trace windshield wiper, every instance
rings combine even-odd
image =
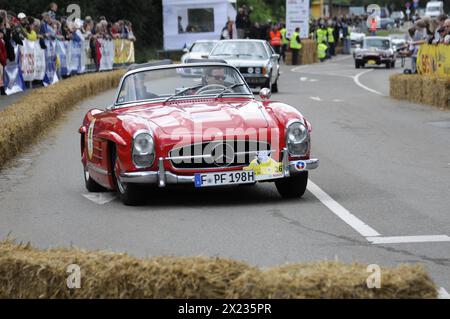
[[[242,83],[236,83],[228,87],[223,89],[219,94],[215,96],[215,98],[219,98],[223,96],[224,95],[226,91],[231,90],[235,88],[240,86],[244,86],[246,84]]]
[[[179,92],[171,96],[166,99],[165,99],[163,103],[166,103],[176,97],[181,95],[190,90],[196,89],[201,87],[204,85],[199,85],[195,86],[186,88]]]

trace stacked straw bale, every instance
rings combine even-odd
[[[72,108],[83,99],[103,91],[117,87],[120,79],[124,75],[124,70],[96,73],[77,76],[60,82],[50,87],[36,89],[17,102],[11,105],[4,110],[0,112],[0,168],[2,168],[6,162],[15,156],[26,147],[35,142],[40,135],[66,111]]]
[[[367,270],[367,265],[355,264],[348,265],[336,262],[320,262],[305,264],[293,264],[270,268],[264,270],[239,261],[223,258],[193,257],[156,257],[142,260],[127,255],[99,251],[95,252],[88,252],[76,249],[55,249],[44,251],[33,248],[29,245],[18,245],[10,241],[0,242],[0,298],[160,298],[164,299],[231,298],[412,298],[437,298],[436,287],[422,266],[402,265],[395,268],[381,268],[381,289],[368,289],[366,280],[370,274]],[[79,265],[81,273],[81,289],[67,289],[67,267],[72,264]]]

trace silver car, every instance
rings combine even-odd
[[[394,51],[391,38],[385,37],[370,36],[364,39],[362,48],[358,48],[354,51],[353,55],[355,62],[355,67],[358,69],[365,66],[367,64],[371,66],[384,64],[388,69],[395,67],[396,57],[396,52]]]
[[[218,40],[198,40],[193,43],[190,47],[183,50],[185,52],[181,58],[181,63],[186,63],[187,60],[192,59],[200,59],[204,56],[209,54]]]
[[[229,64],[239,69],[239,70],[244,77],[247,83],[252,89],[261,88],[268,88],[274,93],[278,92],[278,81],[280,74],[280,67],[279,63],[280,55],[275,53],[272,47],[267,41],[261,40],[222,40],[217,43],[209,55],[209,59],[220,59],[225,61]]]

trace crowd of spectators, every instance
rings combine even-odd
[[[88,41],[91,55],[89,58],[92,58],[98,71],[101,55],[100,51],[101,43],[100,39],[112,40],[115,39],[127,39],[132,41],[136,41],[131,22],[126,20],[121,20],[114,22],[108,21],[106,17],[102,16],[95,19],[87,15],[83,20],[79,18],[70,21],[68,16],[59,16],[57,3],[50,3],[49,8],[39,15],[30,16],[23,12],[16,13],[0,9],[0,79],[3,79],[3,68],[7,63],[15,60],[14,44],[21,46],[24,40],[33,41],[38,41],[42,49],[46,48],[45,40],[71,40],[77,42]],[[0,89],[2,96],[4,93],[4,89],[2,85]]]

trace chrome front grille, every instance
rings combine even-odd
[[[206,169],[232,167],[248,166],[259,152],[271,152],[270,143],[263,141],[241,140],[218,140],[220,141],[201,142],[174,148],[169,152],[170,160],[174,168],[179,169]]]

